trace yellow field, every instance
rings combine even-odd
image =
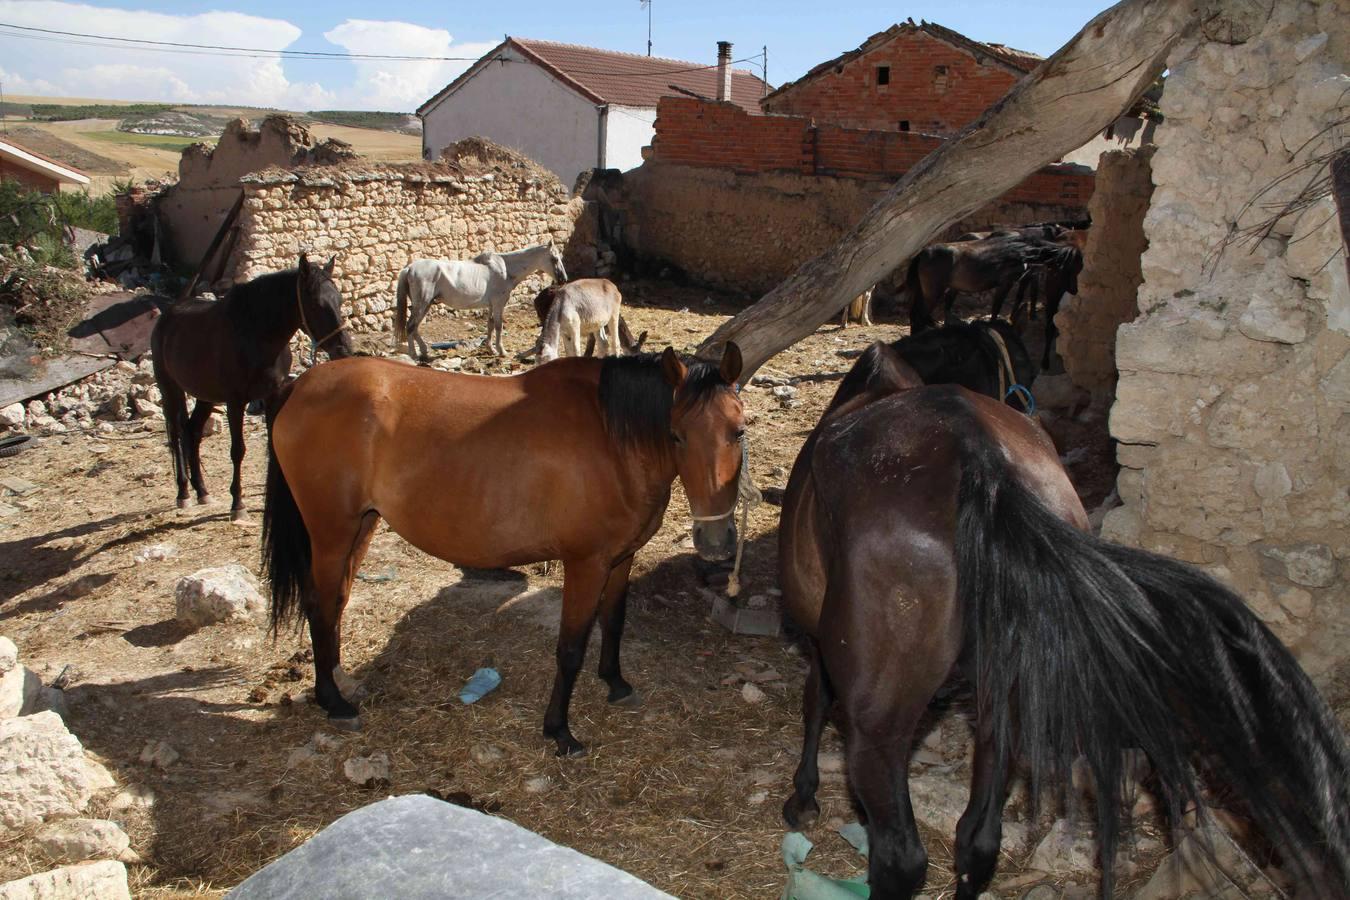
[[[134,179],[138,181],[176,177],[180,152],[172,148],[151,146],[153,139],[138,142],[129,137],[126,142],[110,140],[107,133],[115,131],[118,123],[116,119],[86,119],[66,122],[22,121],[24,126],[40,129],[85,151],[129,167],[131,172],[100,171],[96,165],[91,172],[91,193],[100,194],[110,189],[114,180]],[[380,162],[407,162],[421,160],[421,137],[370,129],[315,123],[310,129],[317,139],[333,138],[347,142],[361,155]],[[65,105],[98,104],[129,105],[133,102],[90,98],[6,95],[6,100],[17,103],[39,103]],[[268,110],[221,107],[184,107],[185,111],[260,119]]]

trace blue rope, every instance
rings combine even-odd
[[[1009,387],[1004,397],[1005,403],[1007,398],[1016,394],[1024,407],[1026,415],[1030,416],[1036,414],[1036,404],[1034,396],[1029,389],[1019,383],[1015,383]]]

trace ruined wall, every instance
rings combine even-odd
[[[623,175],[622,244],[641,260],[672,264],[699,282],[756,294],[774,287],[801,264],[836,243],[891,186],[891,181],[783,172],[743,173],[721,168],[685,166],[653,161]],[[1012,195],[973,213],[947,230],[946,237],[999,224],[1082,219],[1087,210],[1081,201],[1027,202]]]
[[[952,135],[981,114],[1015,85],[1021,76],[991,60],[977,61],[972,55],[920,30],[900,35],[834,69],[789,86],[763,104],[766,112],[813,117],[818,121],[854,128],[898,131],[904,121],[910,131]],[[889,84],[878,84],[877,70],[880,65],[889,68]]]
[[[395,283],[399,270],[414,258],[469,258],[484,250],[509,251],[550,240],[567,249],[582,207],[554,177],[536,167],[516,168],[509,164],[475,171],[446,163],[301,168],[291,171],[273,168],[241,179],[245,195],[239,239],[229,267],[235,281],[294,266],[301,248],[323,259],[336,254],[335,278],[342,292],[350,325],[357,331],[391,330]],[[536,277],[518,290],[518,300],[541,283]],[[571,273],[573,251],[563,255]]]
[[[1151,163],[1155,147],[1150,145],[1132,150],[1112,150],[1100,155],[1095,189],[1089,207],[1093,225],[1088,234],[1078,295],[1065,295],[1055,323],[1061,332],[1056,347],[1073,382],[1097,395],[1111,391],[1116,381],[1115,347],[1117,327],[1137,317],[1137,292],[1142,281],[1141,256],[1148,246],[1143,223],[1152,196]]]
[[[1120,380],[1110,423],[1122,469],[1118,484],[1123,505],[1106,516],[1104,535],[1199,563],[1236,588],[1268,624],[1293,647],[1313,676],[1325,678],[1350,655],[1350,342],[1350,298],[1334,206],[1328,199],[1278,221],[1266,239],[1222,244],[1226,235],[1259,224],[1311,179],[1311,170],[1266,189],[1296,166],[1345,142],[1344,109],[1350,93],[1350,1],[1223,0],[1202,34],[1173,52],[1153,166],[1156,190],[1144,225],[1148,237],[1137,321],[1120,328],[1117,345]]]
[[[336,164],[357,158],[348,144],[330,139],[317,143],[307,129],[286,116],[274,115],[266,117],[257,130],[251,129],[246,119],[236,119],[228,124],[216,145],[194,144],[183,151],[179,165],[179,181],[156,197],[156,205],[170,259],[185,268],[195,269],[239,195],[239,178],[275,165],[288,169],[299,166]]]

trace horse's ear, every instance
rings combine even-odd
[[[336,256],[334,254],[323,268],[324,273],[329,276],[331,276],[334,270]]]
[[[720,366],[720,375],[728,385],[735,385],[743,369],[743,360],[741,350],[735,342],[731,341],[726,343]]]
[[[671,387],[678,388],[683,382],[687,374],[687,368],[676,353],[671,347],[667,347],[662,354],[661,361],[664,377]]]
[[[299,256],[298,269],[301,274],[307,274],[309,267],[309,262],[306,253],[302,251]]]

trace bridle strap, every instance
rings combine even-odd
[[[992,327],[986,330],[994,342],[1000,354],[999,376],[999,396],[1005,403],[1009,396],[1015,395],[1024,408],[1025,415],[1034,415],[1036,408],[1034,398],[1029,389],[1017,382],[1016,375],[1005,343],[1001,335]]]
[[[297,307],[299,314],[302,329],[311,340],[311,348],[310,365],[315,366],[318,348],[335,336],[348,328],[347,323],[340,321],[339,325],[321,339],[316,339],[308,323],[304,312],[301,288],[301,275],[297,270],[296,289]]]

